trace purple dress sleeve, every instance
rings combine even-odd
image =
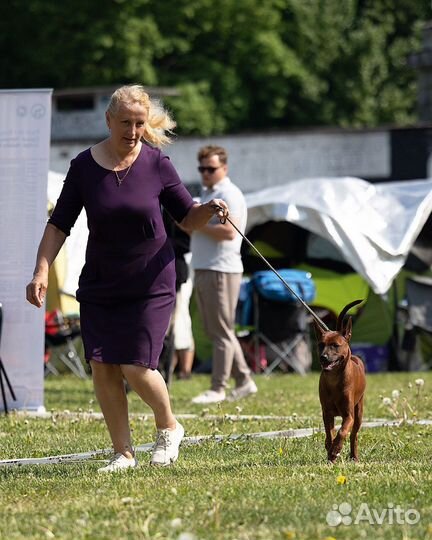
[[[75,168],[74,159],[72,161],[61,192],[53,212],[48,222],[49,223],[55,226],[69,236],[71,229],[75,223],[83,207],[83,202],[75,180]]]
[[[163,206],[168,212],[177,222],[181,222],[191,208],[195,203],[188,191],[180,179],[168,156],[161,154],[160,156],[159,167],[160,176],[163,187],[160,197],[160,201]]]

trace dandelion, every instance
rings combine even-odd
[[[286,530],[285,532],[284,530],[284,538],[287,540],[291,540],[295,539],[296,536],[295,531],[290,530]]]
[[[420,388],[424,386],[425,382],[424,379],[420,378],[416,379],[415,382],[416,386]]]
[[[386,397],[384,397],[382,401],[383,405],[386,406],[390,406],[391,404],[392,403],[390,398]]]
[[[278,452],[280,456],[283,454],[283,450],[282,447],[279,447],[279,448]]]
[[[336,481],[338,485],[342,485],[346,484],[347,480],[347,478],[343,475],[338,475],[336,479]]]
[[[393,400],[397,400],[399,398],[400,394],[399,390],[396,390],[396,389],[392,391],[392,398]]]

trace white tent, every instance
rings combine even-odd
[[[409,252],[422,228],[432,211],[432,179],[391,182],[373,184],[358,178],[345,177],[341,178],[312,178],[290,182],[285,185],[258,191],[246,195],[248,210],[248,231],[254,226],[270,220],[291,222],[317,234],[328,240],[338,248],[346,260],[370,285],[377,294],[386,293],[403,265]]]

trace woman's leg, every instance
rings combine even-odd
[[[123,374],[119,365],[106,364],[92,360],[91,363],[93,382],[96,396],[100,405],[112,442],[115,454],[120,453],[130,459],[133,457],[133,451],[128,416],[128,405],[123,378]]]
[[[160,373],[156,370],[151,370],[143,367],[132,365],[122,365],[121,367],[123,374],[131,387],[153,410],[156,424],[158,432],[151,459],[151,464],[159,466],[167,466],[173,463],[177,460],[181,441],[184,435],[184,430],[182,425],[178,423],[172,413],[168,391],[164,380]]]
[[[132,389],[150,406],[154,413],[156,426],[158,430],[169,429],[174,429],[176,426],[176,421],[171,409],[170,399],[165,381],[159,371],[146,368],[140,366],[124,364],[120,366],[123,374]]]

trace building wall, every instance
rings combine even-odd
[[[391,138],[388,131],[349,131],[340,130],[331,132],[318,131],[277,134],[260,134],[204,138],[192,137],[180,137],[171,145],[164,149],[171,159],[185,184],[200,182],[196,156],[200,147],[206,144],[222,145],[227,149],[229,157],[229,174],[235,183],[246,192],[282,184],[295,179],[324,176],[353,176],[368,179],[387,179],[391,174]],[[71,159],[79,152],[97,141],[90,141],[68,143],[60,141],[53,141],[51,149],[51,170],[66,174]]]

